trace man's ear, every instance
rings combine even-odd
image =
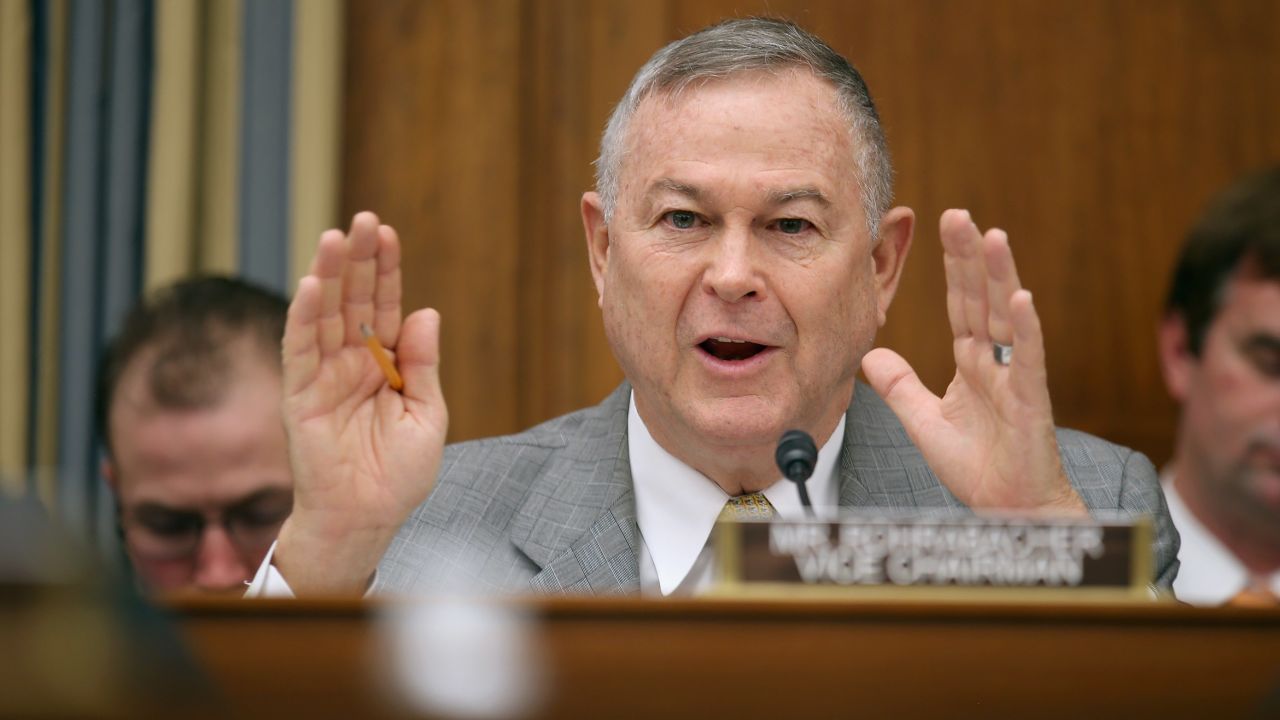
[[[1182,315],[1174,311],[1166,314],[1158,329],[1158,349],[1162,372],[1169,395],[1180,403],[1185,400],[1191,381],[1191,375],[1198,359],[1191,352],[1186,324]]]
[[[873,269],[877,294],[878,314],[878,324],[882,326],[886,320],[888,310],[896,292],[913,237],[915,219],[914,212],[909,208],[900,206],[890,209],[880,221],[879,237],[872,250]]]
[[[598,296],[598,305],[603,306],[609,247],[609,231],[600,197],[597,192],[587,192],[582,195],[581,206],[582,219],[587,245],[590,268]]]

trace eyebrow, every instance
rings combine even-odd
[[[1280,351],[1280,336],[1273,335],[1268,333],[1254,333],[1245,338],[1243,346],[1251,350]]]
[[[291,496],[293,491],[280,488],[263,488],[246,496],[237,498],[223,506],[227,512],[233,512],[267,500],[283,500],[285,496]],[[160,513],[175,515],[202,516],[202,511],[188,507],[176,507],[153,501],[148,501],[138,504],[132,512],[153,514]]]
[[[813,200],[823,207],[829,207],[832,203],[818,188],[810,186],[805,186],[770,193],[769,200],[772,205],[779,205],[804,200]]]
[[[698,201],[702,199],[704,195],[703,191],[695,186],[679,182],[666,177],[657,179],[652,185],[646,195],[651,198],[663,191],[673,192],[688,197],[693,200]]]
[[[202,517],[201,513],[193,509],[174,507],[152,502],[144,502],[135,507],[130,511],[133,517],[140,519],[153,518],[163,518],[170,519],[176,517],[186,519],[194,519]]]
[[[776,206],[804,200],[812,200],[824,207],[829,207],[832,202],[817,188],[810,185],[770,192],[768,198],[768,204]],[[695,186],[664,177],[657,180],[652,184],[647,194],[650,198],[662,191],[673,192],[687,197],[695,201],[703,200],[705,194],[701,189]]]

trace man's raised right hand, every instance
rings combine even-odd
[[[283,344],[284,415],[295,487],[294,511],[281,530],[273,562],[296,594],[361,594],[399,526],[432,489],[439,469],[448,422],[439,380],[439,314],[429,309],[417,311],[402,322],[400,248],[396,232],[368,211],[356,215],[347,234],[335,229],[323,233],[309,274],[301,280],[289,310]],[[391,389],[365,344],[359,324],[368,324],[384,347],[391,351],[405,383],[402,393]]]

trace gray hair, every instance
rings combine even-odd
[[[836,89],[839,109],[848,121],[856,149],[855,160],[861,188],[861,199],[871,237],[877,236],[879,220],[887,210],[892,197],[893,167],[875,106],[862,76],[847,60],[819,38],[790,22],[766,18],[729,19],[663,47],[640,69],[608,120],[601,142],[600,155],[596,162],[596,186],[607,222],[612,220],[617,201],[619,178],[629,124],[641,101],[656,92],[674,96],[691,86],[749,71],[770,71],[807,66],[816,77],[829,81]]]

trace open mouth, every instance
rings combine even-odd
[[[725,337],[709,338],[698,345],[700,349],[719,360],[732,362],[747,360],[765,350],[768,346],[745,340],[738,340]]]

